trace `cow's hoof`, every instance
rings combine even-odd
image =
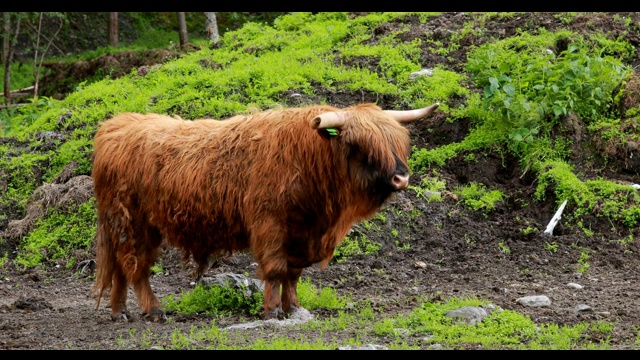
[[[159,308],[154,308],[149,314],[145,314],[144,319],[153,322],[165,322],[167,319],[165,312],[161,309]]]
[[[270,311],[263,314],[263,320],[277,319],[281,320],[285,318],[285,314],[283,310],[279,307],[276,307],[276,308]]]
[[[129,316],[124,312],[123,312],[116,314],[112,314],[111,317],[112,321],[117,322],[128,322],[130,321]]]

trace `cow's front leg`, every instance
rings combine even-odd
[[[310,319],[314,316],[299,304],[297,293],[297,285],[303,269],[299,268],[289,268],[285,279],[282,285],[282,294],[281,298],[283,311],[288,316],[302,320]]]
[[[280,291],[281,281],[277,280],[266,280],[265,285],[263,307],[263,311],[262,316],[264,320],[282,318],[284,314],[282,310],[281,305]]]
[[[281,296],[282,308],[285,313],[289,314],[296,308],[300,307],[297,294],[297,284],[302,272],[302,269],[294,268],[289,268],[287,272],[285,280],[282,285],[282,294]]]
[[[260,217],[260,222],[254,224],[251,229],[252,234],[250,239],[251,249],[259,265],[256,276],[265,282],[263,309],[262,317],[266,320],[276,318],[283,318],[284,313],[281,308],[280,288],[287,272],[287,255],[282,247],[286,234],[279,222],[274,218],[268,214],[264,214],[265,216]]]

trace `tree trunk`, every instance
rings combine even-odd
[[[5,64],[5,61],[9,52],[10,40],[10,12],[3,12],[3,16],[2,49],[2,59],[1,57],[2,64]]]
[[[4,86],[5,104],[10,106],[11,102],[10,82],[11,74],[11,65],[13,58],[13,51],[19,34],[21,18],[17,17],[16,20],[15,31],[13,41],[11,38],[11,32],[10,13],[5,12],[4,15],[5,24],[4,27],[4,38],[8,40],[8,45],[6,51],[3,55],[4,59]]]
[[[217,43],[219,40],[219,33],[218,29],[216,16],[215,12],[205,12],[206,22],[205,26],[206,30],[206,35],[208,40],[214,42],[212,43]]]
[[[185,12],[179,12],[177,13],[179,25],[179,40],[180,44],[179,44],[181,48],[185,48],[188,43],[188,36]]]
[[[109,39],[109,46],[116,48],[118,47],[118,12],[109,12],[108,33]]]
[[[40,69],[37,65],[38,56],[38,52],[40,44],[40,33],[42,28],[42,24],[43,14],[41,11],[38,18],[38,25],[36,33],[36,43],[34,49],[34,80],[35,78],[34,87],[34,99],[37,98],[38,88],[39,83],[38,81]]]

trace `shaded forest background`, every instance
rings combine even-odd
[[[214,13],[194,12],[177,13],[173,12],[43,12],[17,13],[3,12],[0,19],[2,32],[2,45],[0,52],[2,75],[2,104],[27,102],[29,98],[40,96],[61,98],[74,89],[77,84],[83,81],[91,82],[109,76],[113,78],[121,76],[130,71],[131,67],[160,62],[157,53],[144,50],[165,49],[159,56],[179,56],[181,52],[193,50],[212,42],[225,33],[239,28],[248,21],[269,24],[283,12],[218,12]],[[135,61],[127,61],[120,66],[121,61],[104,61],[106,55],[122,56],[117,53],[125,53],[142,58]],[[207,14],[213,14],[216,30],[213,36]],[[77,61],[93,61],[93,65],[88,68],[76,65]],[[113,25],[113,18],[117,18],[117,26]],[[102,61],[96,60],[102,56]]]

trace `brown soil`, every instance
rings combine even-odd
[[[615,323],[609,342],[616,349],[634,349],[640,323],[640,259],[639,228],[633,231],[634,242],[622,244],[629,232],[595,215],[583,224],[596,234],[588,237],[582,230],[559,223],[550,236],[542,234],[557,208],[557,200],[551,192],[542,203],[533,199],[537,179],[529,172],[523,173],[516,159],[504,154],[489,152],[476,157],[478,162],[465,161],[462,155],[437,171],[450,190],[474,180],[501,191],[509,197],[487,216],[466,209],[451,192],[444,192],[443,202],[428,202],[411,191],[399,192],[385,208],[385,220],[375,219],[368,230],[361,223],[353,228],[354,234],[362,233],[383,246],[378,255],[357,255],[343,262],[332,262],[325,271],[311,267],[302,274],[319,287],[333,287],[339,294],[352,294],[355,301],[367,299],[386,316],[409,311],[416,306],[416,296],[426,296],[435,300],[458,296],[473,296],[489,300],[497,306],[529,315],[534,322],[567,325],[599,320]],[[140,341],[125,343],[117,339],[129,337],[134,328],[138,335],[150,328],[157,346],[168,345],[175,328],[188,333],[191,327],[211,325],[212,316],[168,314],[172,321],[164,324],[148,323],[138,312],[134,294],[130,291],[128,307],[134,315],[132,323],[111,322],[105,300],[97,311],[91,294],[94,249],[78,252],[79,265],[67,270],[64,266],[45,266],[24,271],[8,266],[3,267],[0,279],[0,349],[98,349],[145,348]],[[409,26],[409,30],[398,35],[404,40],[422,39],[423,47],[420,62],[426,69],[439,63],[460,72],[470,46],[514,35],[518,28],[529,31],[542,27],[552,30],[567,28],[580,31],[595,31],[625,38],[639,48],[639,31],[626,31],[622,21],[616,21],[611,14],[580,15],[567,25],[549,13],[530,13],[486,22],[484,34],[462,39],[460,49],[446,57],[433,53],[424,41],[427,37],[440,40],[447,46],[453,32],[459,31],[471,16],[463,13],[446,13],[421,24],[416,17],[378,27],[370,41],[375,42],[378,36]],[[607,143],[587,131],[578,119],[567,117],[558,135],[571,136],[574,165],[582,180],[604,178],[627,183],[640,183],[638,144],[622,146]],[[410,126],[415,145],[422,147],[433,147],[462,140],[469,130],[469,120],[449,122],[447,114],[439,113],[428,120]],[[164,273],[151,277],[152,286],[159,297],[192,289],[190,271],[180,265],[181,253],[167,248],[162,261]],[[282,104],[294,106],[326,99],[331,105],[344,106],[363,101],[374,101],[383,107],[392,106],[394,99],[361,92],[331,92],[319,87],[314,98],[289,92],[282,95]],[[238,254],[208,272],[207,276],[227,272],[255,275],[255,266],[249,254]],[[281,333],[297,340],[299,332],[294,326],[262,330],[248,330],[249,337],[266,337]],[[547,295],[553,303],[548,307],[523,307],[515,299],[527,295]],[[627,95],[620,104],[625,108],[638,107],[638,80],[636,76],[628,85]],[[219,327],[258,319],[239,314],[214,319]],[[67,193],[55,197],[57,206],[65,195],[72,198],[73,185],[80,180],[66,177],[56,187]],[[638,131],[636,119],[622,119],[621,126],[626,131]],[[312,311],[317,320],[338,314],[332,310]],[[588,268],[581,273],[579,260],[583,253],[589,254]],[[361,342],[384,344],[384,338],[363,336]],[[639,13],[619,14],[632,17],[634,25],[640,22]],[[377,67],[365,59],[356,66]],[[535,227],[540,231],[527,234],[520,229]],[[558,244],[555,252],[545,249],[545,244]],[[578,305],[589,305],[590,311],[577,311]],[[332,342],[334,334],[324,333],[322,338]],[[578,291],[567,283],[578,283],[584,287]],[[420,184],[420,175],[413,175],[412,184]],[[415,218],[407,216],[415,209],[420,210]],[[637,54],[631,66],[640,64]],[[399,231],[397,238],[392,235],[392,228]],[[568,205],[565,215],[575,210]]]

